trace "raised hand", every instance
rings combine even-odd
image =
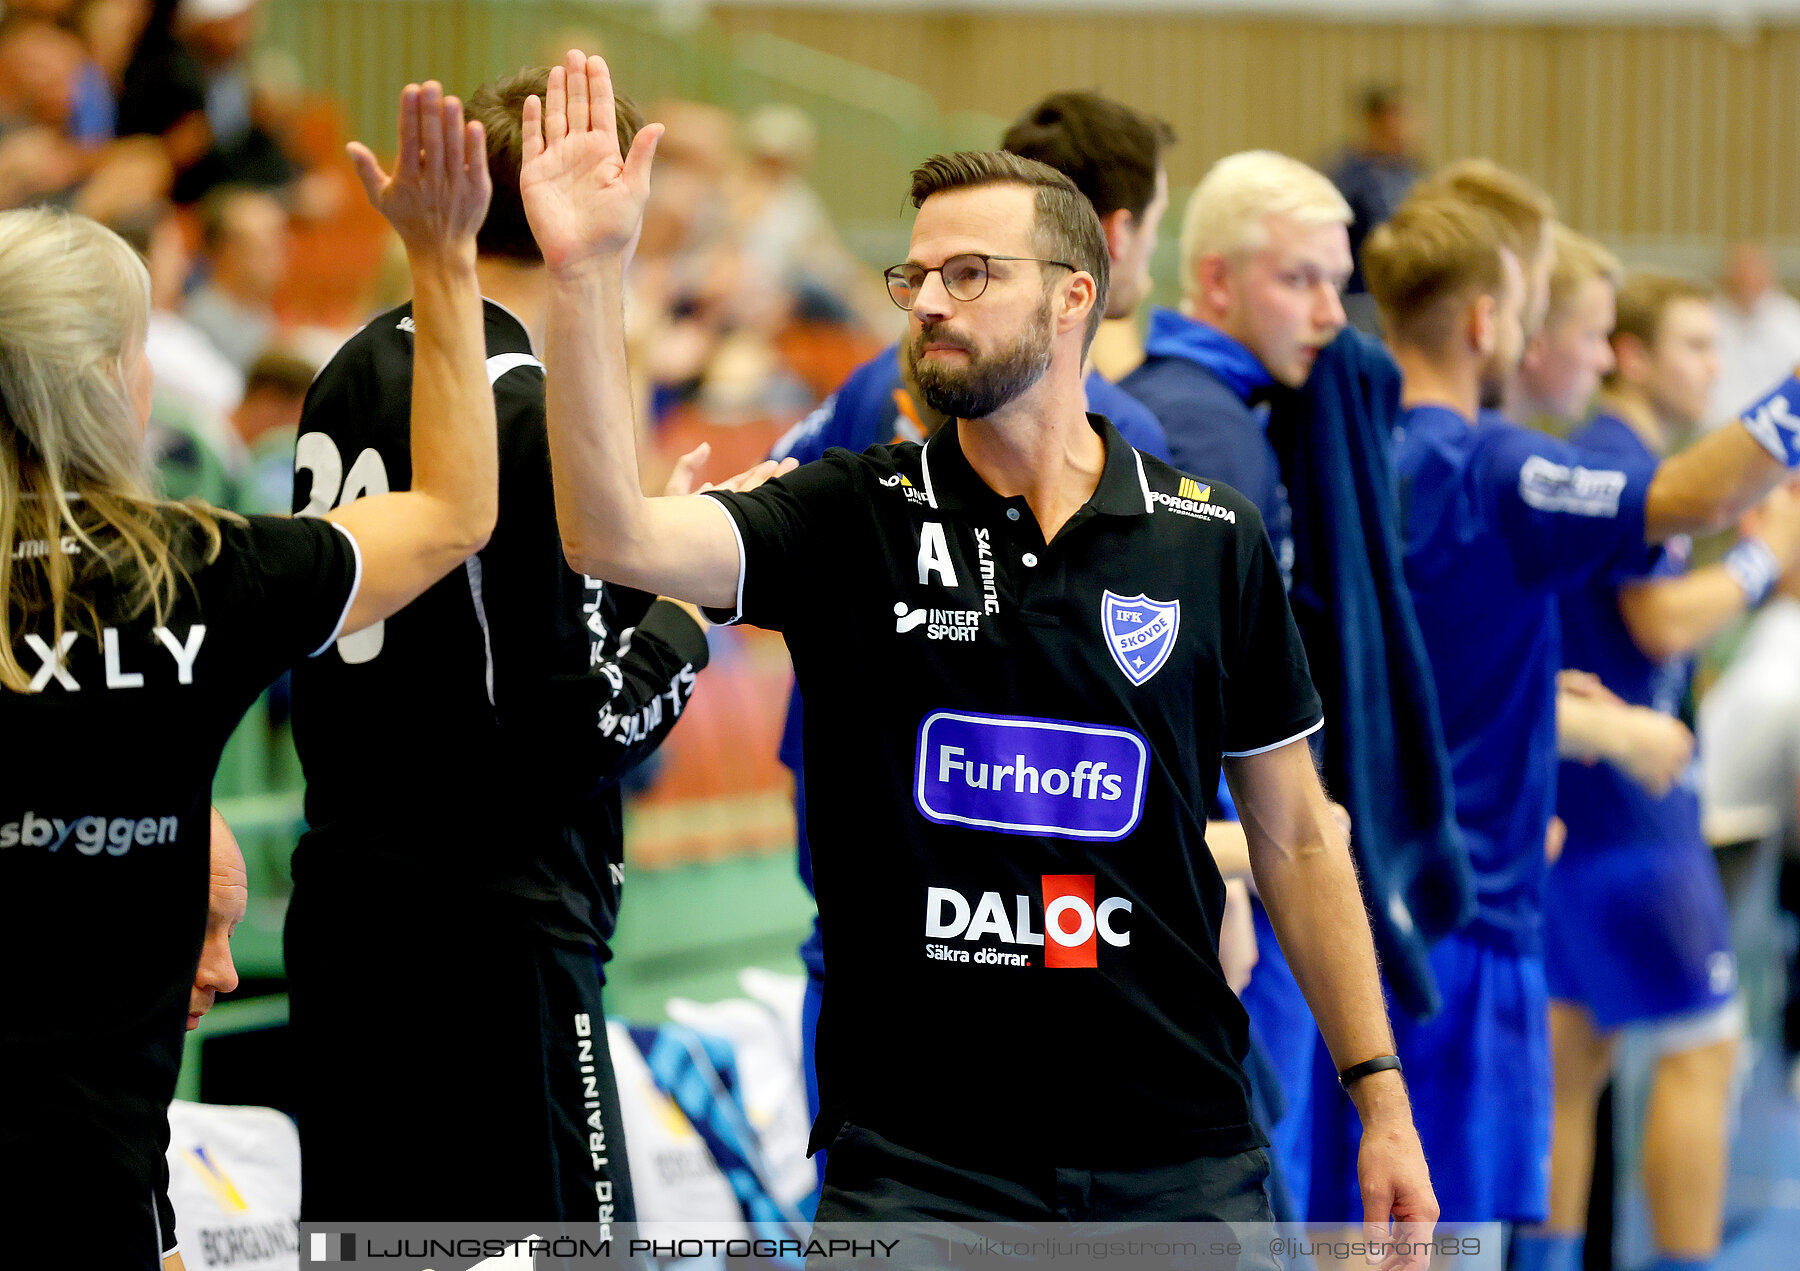
[[[652,161],[663,127],[649,124],[636,135],[628,155],[621,156],[618,144],[614,97],[609,69],[603,59],[570,50],[563,66],[552,68],[544,101],[529,96],[522,111],[523,151],[521,194],[527,217],[547,265],[555,273],[577,272],[590,263],[619,260],[635,238],[648,194]]]
[[[397,231],[411,254],[463,249],[472,253],[475,235],[485,217],[491,191],[483,126],[478,122],[464,122],[460,100],[445,96],[440,83],[430,80],[423,85],[409,84],[402,90],[399,106],[398,147],[394,172],[387,174],[369,148],[357,141],[346,147],[370,200]]]

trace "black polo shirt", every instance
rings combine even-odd
[[[1205,812],[1223,756],[1271,749],[1317,729],[1321,713],[1267,537],[1253,503],[1223,486],[1208,486],[1130,448],[1103,417],[1089,416],[1107,449],[1096,492],[1048,545],[1024,499],[995,495],[964,457],[955,424],[927,442],[839,450],[749,494],[718,494],[743,547],[737,618],[785,632],[804,699],[807,821],[831,981],[820,1026],[821,1147],[848,1121],[948,1160],[1118,1169],[1258,1146],[1241,1067],[1247,1020],[1217,961],[1223,884],[1204,841]]]

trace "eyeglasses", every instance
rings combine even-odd
[[[897,306],[909,312],[914,306],[917,294],[929,273],[938,272],[951,298],[964,302],[976,300],[984,293],[990,279],[989,262],[994,261],[1027,261],[1052,265],[1075,271],[1077,267],[1067,262],[1038,258],[968,253],[950,257],[937,267],[929,268],[913,263],[898,264],[883,271],[890,297]]]

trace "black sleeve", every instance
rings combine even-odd
[[[725,623],[742,621],[771,630],[784,631],[792,621],[816,611],[822,590],[834,575],[832,567],[844,545],[848,527],[867,516],[858,510],[856,472],[861,461],[847,450],[833,448],[820,459],[747,493],[711,492],[729,515],[740,553],[737,603],[732,607],[708,611],[708,618]]]
[[[685,709],[698,671],[707,664],[708,646],[700,626],[678,606],[637,591],[584,578],[566,565],[556,524],[544,408],[544,376],[536,366],[521,366],[503,374],[495,384],[500,446],[500,521],[471,575],[490,653],[492,703],[503,732],[573,791],[590,791],[613,783],[653,752]]]
[[[509,724],[523,723],[537,745],[552,745],[561,763],[569,765],[597,790],[618,781],[660,746],[687,707],[698,672],[708,664],[708,644],[698,622],[673,602],[658,599],[635,627],[624,631],[622,645],[599,655],[585,674],[548,677],[539,691],[527,690],[527,697],[509,704]]]
[[[166,1185],[155,1192],[156,1211],[161,1243],[160,1255],[164,1260],[177,1251],[179,1243],[174,1213]]]
[[[221,521],[222,544],[218,557],[199,577],[203,621],[225,623],[244,633],[242,647],[253,652],[259,673],[268,671],[264,683],[300,660],[323,652],[339,635],[361,580],[361,556],[352,536],[336,525],[323,519],[252,516],[245,522]]]
[[[1321,703],[1312,681],[1306,654],[1286,596],[1274,552],[1255,507],[1244,499],[1239,509],[1236,544],[1239,585],[1236,640],[1225,667],[1223,753],[1229,757],[1242,757],[1273,749],[1316,730],[1322,723]]]

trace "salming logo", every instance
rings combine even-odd
[[[696,676],[692,663],[687,663],[669,680],[667,688],[631,714],[619,714],[610,702],[599,709],[597,725],[602,735],[609,737],[625,747],[645,742],[663,725],[665,717],[664,702],[668,704],[668,719],[678,719],[693,690]],[[622,690],[622,678],[609,673],[615,692]]]
[[[41,559],[50,556],[50,542],[44,539],[18,540],[13,552],[13,560]],[[78,555],[81,550],[79,542],[72,536],[63,536],[59,542],[60,552],[65,555]]]
[[[982,584],[984,613],[996,615],[999,611],[996,581],[996,566],[992,549],[990,530],[978,527],[975,532],[977,546],[978,568]]]

